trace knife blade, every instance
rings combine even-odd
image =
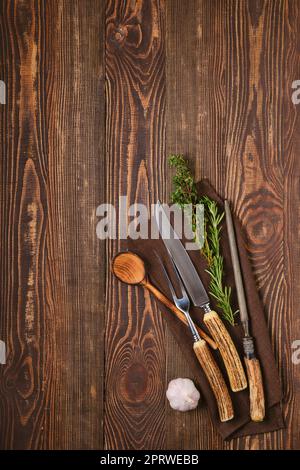
[[[235,234],[232,217],[229,204],[226,199],[224,203],[225,207],[226,220],[227,228],[231,257],[232,261],[235,280],[237,294],[239,307],[240,318],[246,335],[249,336],[249,326],[248,324],[249,320],[247,306],[244,289],[238,253]]]
[[[181,241],[171,225],[162,204],[158,201],[156,206],[155,213],[156,222],[160,233],[165,245],[169,250],[175,262],[177,268],[184,282],[185,286],[194,305],[203,308],[209,303],[209,298],[201,280],[190,258]]]
[[[235,346],[228,332],[218,314],[210,308],[210,301],[205,288],[190,258],[181,241],[172,226],[160,201],[158,201],[155,208],[155,219],[160,233],[164,243],[171,254],[188,293],[194,305],[203,308],[204,312],[204,322],[217,344],[225,366],[229,379],[232,391],[236,392],[247,388],[247,381],[241,361]]]

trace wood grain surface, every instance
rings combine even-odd
[[[164,1],[142,1],[124,2],[120,0],[107,1],[106,18],[106,147],[108,162],[106,175],[108,183],[107,200],[119,209],[119,196],[127,195],[126,208],[137,202],[142,202],[148,207],[160,197],[166,197],[161,187],[164,180],[165,130],[165,23]],[[109,274],[107,285],[107,313],[105,351],[106,366],[105,389],[105,426],[104,431],[106,448],[123,449],[159,449],[165,447],[165,346],[163,321],[149,294],[140,287],[129,287],[122,285]],[[109,240],[107,254],[109,260],[121,249],[125,247],[124,242]]]
[[[292,104],[292,82],[300,79],[300,4],[298,0],[7,0],[0,3],[0,77],[7,85],[7,104],[0,104],[0,264],[0,339],[7,343],[7,365],[0,365],[0,449],[14,449],[300,449],[300,366],[292,363],[292,342],[300,339],[299,305],[300,247],[299,241],[300,173],[300,105]],[[135,202],[154,203],[158,197],[167,201],[171,187],[171,174],[167,166],[168,153],[185,153],[198,177],[208,177],[222,197],[228,197],[247,231],[249,255],[263,302],[284,392],[283,407],[287,428],[278,432],[237,439],[224,444],[211,423],[204,403],[197,410],[183,414],[172,411],[164,398],[168,380],[179,376],[194,378],[149,294],[138,287],[121,285],[110,273],[110,259],[126,245],[121,239],[102,241],[96,238],[96,207],[104,201],[119,207],[119,196],[127,195],[126,208]]]
[[[104,287],[103,264],[104,248],[95,237],[96,206],[104,200],[104,63],[104,15],[102,1],[41,2],[33,1],[1,1],[0,29],[1,59],[1,77],[7,84],[7,104],[1,107],[1,338],[6,342],[8,351],[7,365],[0,368],[0,447],[8,449],[37,449],[98,448],[103,445],[103,334],[104,318],[103,297]]]

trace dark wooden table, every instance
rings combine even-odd
[[[0,365],[0,444],[4,449],[143,449],[300,449],[300,365],[292,364],[293,342],[300,339],[299,302],[300,251],[299,240],[300,166],[300,105],[292,104],[292,82],[300,78],[300,0],[110,0],[2,0],[0,6],[1,79],[7,84],[6,105],[0,105],[1,166],[1,305],[0,338],[7,343],[7,365]],[[196,411],[184,414],[172,412],[165,400],[167,381],[177,376],[193,376],[149,295],[135,288],[128,289],[115,281],[109,271],[110,259],[125,243],[117,240],[100,241],[96,236],[97,206],[106,201],[118,205],[119,195],[128,195],[128,203],[167,200],[172,186],[166,157],[170,153],[183,153],[190,159],[197,177],[208,177],[221,195],[230,199],[249,236],[249,254],[257,279],[283,387],[283,405],[287,428],[279,432],[240,439],[224,444],[213,427],[203,403]]]

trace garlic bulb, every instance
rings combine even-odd
[[[171,408],[180,411],[186,411],[194,409],[197,407],[200,396],[199,392],[196,388],[192,380],[187,378],[178,378],[170,381],[168,387],[166,394],[167,398],[169,401]]]

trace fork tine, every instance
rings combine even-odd
[[[163,263],[156,250],[154,250],[156,256],[163,270],[165,276],[167,280],[168,284],[170,290],[174,301],[178,299],[177,298],[173,285],[166,269]]]
[[[184,285],[177,267],[174,261],[172,254],[169,249],[170,248],[166,247],[172,264],[174,272],[175,272],[178,282],[179,285],[181,290],[182,296],[184,296],[188,298],[187,292],[186,291]]]

